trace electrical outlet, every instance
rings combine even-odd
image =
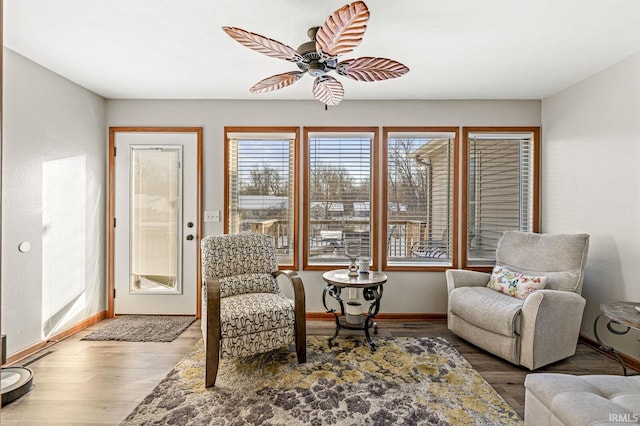
[[[212,211],[205,211],[204,214],[204,222],[220,222],[220,211],[218,210],[214,210]]]

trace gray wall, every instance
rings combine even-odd
[[[4,147],[2,331],[9,335],[8,354],[14,353],[105,309],[104,258],[105,237],[106,127],[111,126],[202,126],[204,130],[204,210],[223,210],[223,127],[248,125],[351,126],[542,126],[542,232],[589,232],[591,241],[584,292],[588,302],[582,331],[589,336],[601,301],[619,299],[640,300],[640,287],[638,283],[640,227],[635,221],[640,204],[637,194],[640,184],[638,131],[635,122],[640,115],[640,58],[639,54],[544,101],[348,101],[327,111],[317,101],[145,101],[104,99],[5,49]],[[444,273],[392,272],[383,303],[383,312],[446,312]],[[323,312],[320,298],[323,284],[318,271],[301,272],[307,288],[308,311]],[[65,236],[65,207],[51,204],[58,197],[67,197],[73,208],[68,214],[77,218],[79,208],[85,220]],[[621,347],[635,358],[640,358],[636,334],[619,339]],[[221,234],[222,223],[208,223],[203,234]],[[70,281],[69,301],[55,296],[68,292],[59,276],[77,278]],[[32,244],[30,252],[20,253],[17,246],[26,240]],[[78,244],[70,246],[54,245],[66,236]],[[76,258],[79,244],[84,248],[85,257]],[[68,187],[69,191],[51,194],[56,187]],[[65,192],[82,196],[70,198]]]
[[[203,204],[204,210],[223,210],[223,126],[455,126],[540,126],[540,101],[344,101],[337,107],[331,107],[325,112],[323,104],[316,101],[243,101],[183,100],[179,101],[127,100],[107,100],[108,126],[202,126],[204,139],[204,185]],[[405,272],[390,272],[382,303],[381,313],[445,313],[447,306],[446,285],[443,273]],[[319,271],[300,271],[306,287],[307,311],[312,312],[324,312],[321,296],[324,285]],[[203,235],[223,233],[223,227],[221,223],[206,223]]]
[[[589,258],[587,262],[583,295],[587,301],[582,327],[583,334],[593,336],[593,324],[602,302],[616,300],[640,301],[640,224],[639,220],[640,204],[640,127],[640,54],[636,54],[604,71],[544,100],[542,104],[542,228],[544,232],[585,232],[591,234]],[[640,359],[639,331],[633,331],[620,339],[607,332],[604,326],[599,328],[599,335],[634,357]]]
[[[45,340],[52,335],[69,328],[81,321],[105,310],[105,167],[106,163],[105,128],[106,100],[5,48],[4,77],[2,232],[2,333],[7,333],[7,354],[11,354]],[[21,252],[17,249],[23,241],[32,245],[29,251]]]

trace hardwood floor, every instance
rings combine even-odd
[[[28,393],[0,410],[0,422],[3,426],[14,425],[118,425],[201,337],[200,322],[196,322],[172,343],[153,343],[80,341],[82,337],[103,326],[110,320],[105,320],[45,349],[16,365],[26,365],[34,371],[34,388]],[[473,346],[449,332],[444,321],[417,322],[379,321],[381,336],[439,336],[448,340],[520,415],[524,415],[524,380],[529,371],[512,365]],[[536,371],[577,374],[621,374],[621,367],[617,362],[580,343],[575,356]],[[307,321],[309,335],[332,335],[335,323],[329,321]],[[341,330],[340,335],[352,334],[361,336],[361,332]]]
[[[90,424],[117,425],[166,375],[171,369],[201,337],[198,320],[173,342],[159,343],[104,341],[80,341],[82,337],[106,325],[112,319],[107,319],[63,340],[16,364],[29,367],[34,373],[34,386],[31,391],[19,399],[3,407],[0,413],[1,425],[86,425]]]

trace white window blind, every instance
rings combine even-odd
[[[279,265],[293,265],[295,233],[293,216],[295,209],[294,184],[293,184],[295,165],[295,135],[246,134],[237,135],[228,133],[228,167],[227,171],[228,193],[228,233],[234,233],[246,231],[270,235],[274,239]]]
[[[371,215],[374,205],[372,198],[372,135],[328,134],[318,134],[310,133],[308,139],[308,203],[306,207],[308,212],[308,238],[307,265],[346,264],[348,260],[344,253],[344,243],[346,239],[356,238],[361,240],[361,256],[372,256],[371,229]]]
[[[455,135],[416,135],[393,133],[387,139],[387,221],[386,225],[387,265],[392,266],[408,265],[417,266],[451,266],[453,257],[453,156]]]
[[[505,230],[533,231],[534,161],[534,141],[532,133],[502,135],[475,133],[470,133],[468,138],[467,181],[467,266],[481,266],[492,265],[495,261],[495,252],[498,240]]]

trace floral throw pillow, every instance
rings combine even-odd
[[[496,265],[493,270],[490,280],[486,287],[511,296],[521,299],[525,299],[531,292],[545,288],[547,277],[543,276],[535,276],[527,275],[509,270],[501,266]]]

